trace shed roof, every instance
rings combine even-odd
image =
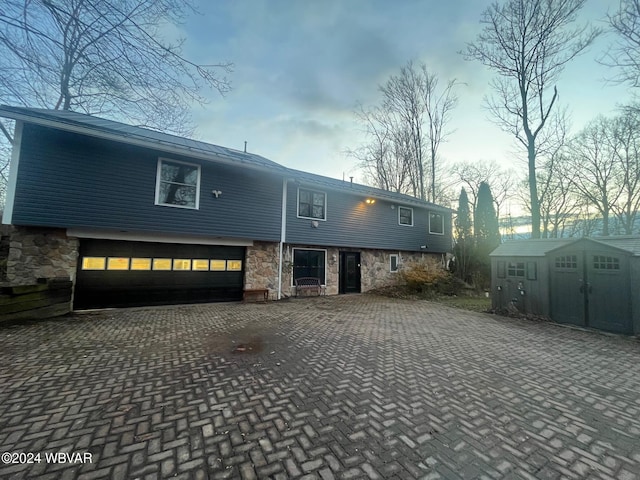
[[[273,172],[294,180],[327,188],[351,192],[395,202],[443,211],[452,211],[450,209],[407,195],[310,173],[285,167],[262,156],[200,141],[156,131],[94,116],[71,111],[21,107],[0,105],[0,116],[39,125],[112,140],[130,144],[174,153],[201,159]]]
[[[513,257],[544,256],[549,252],[574,243],[583,242],[589,242],[604,245],[626,251],[634,255],[640,255],[640,236],[612,236],[608,237],[582,238],[532,239],[507,241],[499,246],[489,255],[493,257]]]
[[[604,237],[592,238],[591,240],[601,243],[624,250],[630,252],[634,255],[640,255],[640,236],[612,236],[608,237]]]
[[[559,238],[555,239],[537,239],[515,240],[508,241],[498,246],[489,256],[499,256],[503,257],[512,256],[544,256],[549,251],[576,241],[576,238]]]

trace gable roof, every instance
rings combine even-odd
[[[640,236],[611,236],[607,237],[588,238],[586,237],[577,238],[537,239],[515,240],[506,242],[498,246],[490,255],[493,257],[513,257],[544,256],[549,252],[562,248],[573,243],[586,242],[603,245],[625,251],[634,255],[640,255]]]
[[[206,160],[237,164],[249,167],[282,172],[287,171],[284,167],[262,156],[212,144],[122,123],[72,111],[17,107],[0,105],[0,115],[29,123],[87,135],[139,146],[161,150]]]
[[[576,238],[560,238],[556,239],[537,239],[515,240],[508,241],[498,246],[489,256],[544,256],[549,251],[554,249],[576,241]]]
[[[94,116],[71,111],[21,107],[0,105],[0,116],[38,125],[163,151],[208,161],[223,163],[277,173],[302,183],[316,185],[330,189],[352,192],[363,195],[436,210],[448,212],[453,210],[407,195],[388,191],[360,184],[344,181],[285,167],[262,156],[187,138],[156,131]]]

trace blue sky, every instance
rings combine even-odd
[[[223,98],[211,92],[209,105],[193,109],[199,139],[241,150],[246,139],[249,150],[287,166],[336,178],[354,176],[356,181],[362,180],[357,163],[345,153],[365,141],[353,113],[358,103],[370,106],[379,100],[378,86],[410,60],[422,62],[439,75],[442,83],[454,77],[462,84],[457,91],[461,102],[453,114],[451,126],[455,131],[441,149],[441,159],[448,164],[458,161],[495,160],[525,173],[525,165],[517,156],[518,149],[512,138],[492,123],[483,103],[483,97],[491,93],[488,84],[493,74],[478,63],[465,61],[458,52],[478,34],[481,13],[491,2],[487,0],[405,0],[394,2],[383,0],[233,0],[201,1],[199,8],[201,15],[189,16],[179,33],[187,39],[185,48],[188,56],[201,63],[231,61],[235,66],[231,77],[233,90]],[[617,104],[631,98],[628,89],[604,81],[614,73],[596,62],[611,39],[602,36],[587,53],[568,67],[558,84],[561,104],[568,107],[576,130],[596,115],[613,113]],[[582,17],[597,23],[617,4],[617,0],[588,0]]]

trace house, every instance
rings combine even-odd
[[[74,308],[195,302],[240,299],[244,289],[268,289],[272,299],[295,294],[294,278],[313,276],[321,279],[327,294],[361,292],[397,281],[399,266],[431,255],[439,258],[451,248],[451,210],[400,194],[286,168],[261,156],[73,112],[1,106],[0,115],[17,121],[9,184],[3,222],[13,226],[5,281],[15,284],[33,283],[37,278],[70,277],[74,283]]]
[[[510,241],[502,244],[491,253],[492,307],[500,310],[512,304],[525,313],[547,316],[556,322],[626,334],[640,334],[640,298],[636,289],[640,282],[640,236],[614,236],[614,237],[542,239]]]

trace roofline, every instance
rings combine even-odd
[[[320,185],[321,188],[335,191],[348,192],[355,195],[359,195],[392,202],[405,205],[409,205],[413,207],[424,208],[446,212],[453,212],[453,209],[419,199],[419,198],[380,189],[366,185],[343,181],[341,185],[333,185],[324,182],[342,182],[334,178],[293,169],[289,169],[289,176],[286,180],[303,185]],[[318,178],[317,182],[304,178],[310,176]],[[363,191],[358,191],[351,188],[352,186]],[[403,197],[395,196],[397,195],[403,195]]]
[[[239,158],[229,158],[223,155],[195,150],[190,148],[172,144],[157,140],[148,139],[118,131],[114,132],[109,129],[90,125],[85,125],[73,120],[54,119],[46,118],[46,114],[23,107],[14,107],[0,104],[0,116],[23,122],[93,137],[166,152],[207,161],[212,161],[237,167],[240,162],[242,167],[281,175],[289,181],[314,184],[313,180],[306,181],[304,177],[316,177],[323,188],[336,191],[345,191],[357,195],[369,196],[381,200],[390,201],[400,204],[446,212],[453,212],[453,209],[408,196],[398,197],[396,193],[365,185],[348,183],[343,181],[344,185],[330,184],[341,180],[286,167],[273,162],[278,166],[257,165]],[[349,189],[352,185],[364,191],[353,191]],[[124,125],[128,125],[121,122],[103,119]],[[178,136],[172,135],[177,138],[184,138]]]
[[[586,241],[594,243],[598,245],[603,246],[614,249],[621,252],[631,256],[639,256],[634,251],[628,250],[601,240],[589,237],[580,237],[575,240],[575,242],[568,243],[568,245],[582,241]],[[567,245],[563,245],[550,250],[546,253],[550,253],[555,251],[566,246]],[[606,238],[620,238],[618,237],[603,237]],[[625,236],[628,238],[630,236]]]
[[[36,115],[32,115],[16,112],[4,105],[0,105],[0,116],[23,122],[70,132],[118,142],[141,147],[148,148],[209,161],[214,161],[228,165],[237,166],[240,161],[243,167],[266,172],[285,174],[287,170],[283,165],[279,168],[256,165],[240,159],[231,159],[219,154],[199,152],[187,147],[182,147],[152,140],[139,138],[122,133],[115,133],[104,131],[97,127],[81,125],[75,123],[49,119]]]

